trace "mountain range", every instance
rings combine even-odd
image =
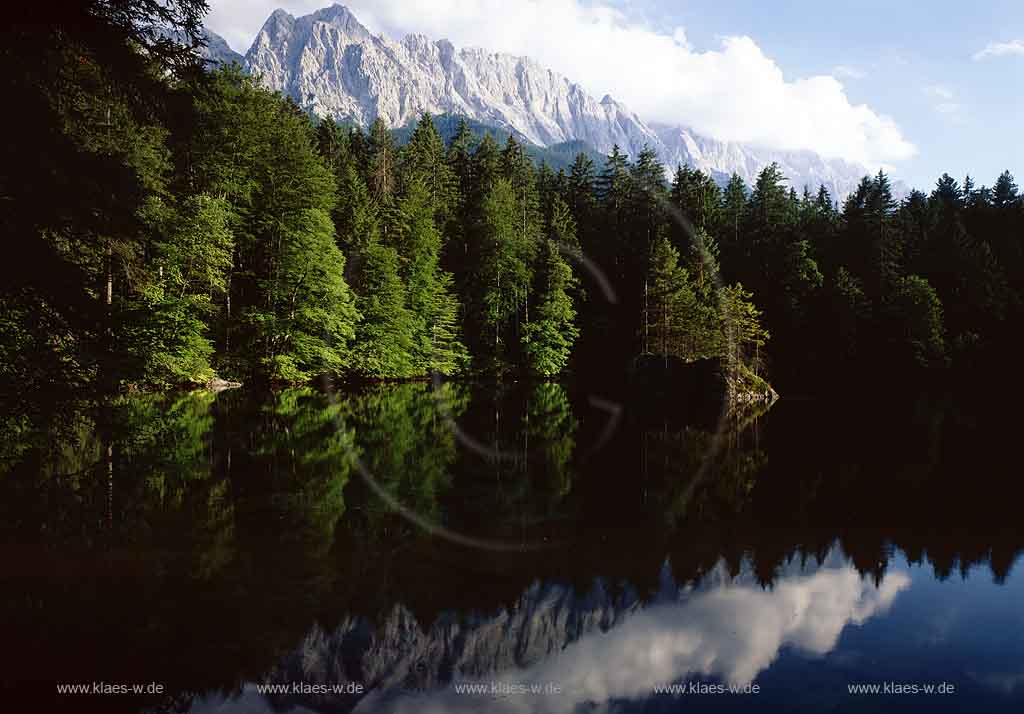
[[[398,602],[374,616],[344,614],[332,629],[317,624],[261,678],[263,683],[285,685],[296,682],[319,686],[319,693],[277,696],[271,708],[261,705],[250,684],[236,700],[208,700],[192,711],[425,712],[459,714],[483,711],[516,714],[608,710],[612,703],[643,699],[658,685],[698,674],[743,687],[789,648],[820,657],[834,649],[843,630],[885,612],[911,581],[905,573],[893,572],[876,584],[862,577],[835,547],[818,563],[790,560],[780,567],[774,587],[765,591],[749,562],[735,575],[722,560],[695,582],[679,583],[667,561],[662,566],[656,590],[641,595],[628,581],[611,582],[601,578],[575,586],[556,580],[534,581],[519,597],[494,611],[443,610],[430,622],[420,621],[412,610]],[[546,681],[561,684],[557,696],[505,696],[459,693],[452,683],[541,687]],[[328,695],[332,685],[363,684],[361,696]]]
[[[297,18],[279,8],[269,17],[244,56],[235,53],[223,39],[207,30],[206,58],[216,63],[238,62],[267,87],[292,97],[299,105],[316,114],[367,126],[379,117],[391,128],[406,127],[424,113],[464,116],[486,126],[502,128],[542,148],[574,142],[605,155],[616,145],[633,159],[648,145],[671,172],[679,164],[701,169],[723,184],[734,172],[751,185],[762,168],[775,161],[798,193],[806,186],[813,192],[822,183],[837,200],[854,190],[869,169],[840,159],[826,159],[811,151],[780,151],[704,137],[684,125],[647,124],[626,106],[606,94],[599,102],[579,85],[530,59],[476,48],[457,48],[450,42],[412,34],[399,41],[369,32],[348,8],[337,4]]]

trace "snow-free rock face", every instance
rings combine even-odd
[[[199,52],[203,58],[216,65],[236,63],[240,65],[244,65],[244,57],[233,50],[224,38],[209,30],[204,28],[204,35],[206,42],[206,46]]]
[[[225,64],[236,63],[240,65],[244,65],[244,56],[234,51],[223,37],[204,27],[202,31],[202,38],[205,44],[197,48],[198,55],[210,65],[214,67]],[[161,31],[160,34],[180,44],[191,46],[191,42],[182,31],[175,30],[173,31]]]
[[[424,112],[466,115],[474,119],[514,129],[541,147],[578,138],[605,152],[615,143],[634,154],[646,143],[657,143],[657,136],[627,109],[608,97],[599,103],[576,84],[529,59],[472,48],[459,50],[445,40],[433,41],[421,35],[409,35],[400,42],[371,35],[346,8],[336,5],[296,19],[279,9],[268,19],[246,56],[247,67],[269,87],[288,95],[320,115],[353,119],[364,125],[379,117],[390,126],[404,126]]]
[[[886,611],[898,594],[911,584],[907,574],[894,571],[875,584],[863,578],[836,547],[821,562],[807,563],[794,557],[778,568],[774,585],[766,592],[749,562],[734,576],[722,560],[694,583],[678,583],[667,560],[662,566],[657,589],[643,597],[627,582],[610,583],[596,577],[588,588],[578,589],[559,581],[535,581],[510,605],[491,611],[441,611],[431,623],[419,622],[409,609],[398,603],[375,619],[346,614],[333,630],[316,626],[262,678],[264,682],[317,684],[322,694],[335,684],[362,684],[366,698],[304,695],[278,697],[275,712],[294,704],[322,711],[425,712],[571,712],[605,706],[614,701],[649,697],[653,687],[700,673],[742,688],[776,660],[781,648],[790,647],[819,656],[832,651],[846,625],[859,624]],[[470,683],[537,685],[552,681],[561,685],[560,697],[502,699],[487,695],[474,699],[448,685]]]
[[[282,92],[319,115],[352,120],[366,126],[378,117],[391,127],[406,126],[424,112],[463,115],[486,123],[513,129],[541,147],[577,139],[606,154],[615,144],[634,159],[646,144],[655,150],[668,169],[684,163],[711,173],[720,181],[735,172],[750,184],[762,168],[776,160],[796,190],[825,184],[835,198],[848,194],[868,170],[841,160],[826,160],[810,151],[790,152],[771,151],[702,137],[681,126],[651,126],[609,95],[599,101],[573,82],[529,59],[473,48],[456,48],[449,42],[410,34],[400,42],[370,33],[346,7],[335,5],[298,18],[278,9],[269,17],[245,57],[245,66],[269,88]]]

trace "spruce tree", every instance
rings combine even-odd
[[[629,162],[616,144],[606,159],[605,164],[596,181],[596,193],[600,203],[599,218],[602,228],[599,239],[594,241],[592,248],[595,258],[613,282],[619,285],[623,283],[625,267],[623,257],[626,253],[626,230],[628,223],[628,203],[630,192]]]
[[[560,373],[568,363],[574,344],[580,333],[576,323],[576,310],[572,297],[578,283],[571,268],[561,256],[561,246],[575,243],[574,230],[568,208],[559,198],[555,198],[550,225],[551,234],[541,248],[535,273],[533,291],[535,298],[530,320],[525,326],[522,333],[523,348],[529,370],[544,377],[552,377]]]
[[[520,310],[531,283],[531,264],[536,245],[522,240],[520,206],[513,186],[507,178],[496,178],[482,205],[480,259],[478,268],[474,274],[474,294],[473,307],[476,315],[481,357],[485,368],[501,371],[511,368],[514,355],[512,348],[517,342],[517,321],[520,317]]]
[[[457,218],[458,200],[458,179],[449,163],[444,143],[429,113],[423,113],[408,143],[401,152],[401,166],[400,177],[403,184],[414,180],[422,182],[426,186],[430,204],[434,212],[434,219],[438,229],[443,231],[449,224]]]
[[[406,286],[399,272],[400,258],[394,246],[384,244],[381,237],[376,209],[365,184],[353,166],[349,164],[343,172],[341,190],[342,200],[336,213],[338,241],[348,255],[348,279],[356,296],[356,305],[362,318],[357,326],[351,366],[353,372],[368,377],[408,377],[418,373],[414,355],[416,344],[415,322],[408,309]]]
[[[255,376],[279,381],[302,381],[320,372],[341,370],[347,363],[347,343],[352,339],[357,315],[352,294],[343,278],[345,260],[336,243],[335,228],[328,214],[336,204],[334,179],[314,149],[312,131],[307,118],[288,103],[261,89],[251,96],[253,124],[249,128],[256,140],[250,173],[254,189],[243,197],[242,218],[236,233],[244,272],[237,273],[231,287],[239,325],[238,340],[231,342],[238,363]]]
[[[679,253],[666,237],[658,237],[652,244],[644,298],[642,326],[642,353],[663,355],[667,361],[669,355],[685,359],[695,352],[697,339],[691,320],[695,312],[696,299],[686,269],[679,264]]]
[[[567,180],[565,200],[577,227],[577,238],[585,251],[593,250],[592,233],[596,216],[595,181],[594,161],[582,152],[576,155]]]
[[[923,277],[910,275],[899,279],[885,300],[885,316],[889,323],[887,331],[893,347],[897,366],[935,367],[945,364],[946,352],[942,304],[935,291]]]
[[[741,236],[745,226],[745,213],[747,206],[747,188],[742,178],[738,174],[733,173],[722,195],[722,202],[719,220],[716,230],[725,258],[723,264],[731,276],[735,273],[735,266],[739,264],[742,252],[745,248]]]
[[[407,306],[406,289],[399,275],[399,256],[393,247],[382,244],[375,233],[359,253],[359,266],[352,278],[352,286],[356,294],[356,304],[362,318],[357,327],[351,362],[352,372],[370,377],[410,377],[420,373],[414,356],[416,351],[416,326]]]
[[[371,194],[378,202],[385,203],[390,199],[395,187],[397,168],[397,152],[392,135],[383,121],[378,117],[372,124],[368,133],[368,165],[369,185]]]
[[[452,277],[440,268],[441,236],[434,222],[434,212],[430,187],[419,174],[406,178],[406,189],[397,206],[398,224],[396,234],[396,245],[402,260],[401,275],[407,287],[407,306],[413,321],[414,364],[419,372],[435,371],[450,374],[458,370],[464,360],[465,350],[460,340],[457,324],[459,309],[458,302],[451,291]]]
[[[865,226],[868,242],[871,247],[871,255],[866,263],[870,266],[871,285],[874,294],[879,296],[885,293],[888,285],[900,274],[900,267],[902,247],[895,223],[896,203],[892,196],[891,185],[886,175],[880,170],[871,183],[866,205]]]
[[[720,353],[725,359],[727,365],[734,378],[746,379],[745,374],[749,369],[757,376],[762,356],[761,351],[769,337],[769,333],[761,324],[761,314],[753,301],[753,294],[737,283],[721,289],[719,307],[722,332]]]
[[[1018,202],[1019,198],[1018,187],[1014,180],[1013,175],[1008,171],[1004,171],[998,178],[993,190],[994,196],[993,202],[996,207],[1000,209],[1013,205]]]

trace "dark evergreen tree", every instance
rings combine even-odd
[[[534,272],[534,308],[530,320],[525,326],[522,333],[523,349],[529,370],[544,377],[555,377],[566,367],[579,331],[576,322],[576,311],[572,297],[577,281],[571,268],[562,257],[560,246],[574,242],[574,230],[568,208],[557,196],[552,209],[551,237],[543,242]]]
[[[452,277],[440,267],[441,235],[434,222],[433,196],[429,184],[417,175],[406,178],[405,192],[397,204],[397,217],[396,244],[402,263],[401,274],[407,287],[407,305],[413,321],[413,358],[418,374],[435,370],[449,375],[462,368],[466,360],[464,347],[461,342],[458,328],[459,304],[452,290]]]

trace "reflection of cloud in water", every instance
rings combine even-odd
[[[591,633],[548,659],[526,669],[485,680],[525,685],[555,683],[561,687],[562,695],[512,695],[502,698],[456,693],[452,685],[440,691],[389,698],[386,692],[374,692],[357,707],[358,712],[436,713],[490,711],[572,711],[579,703],[650,697],[653,687],[696,675],[719,678],[732,685],[745,686],[774,661],[782,647],[789,646],[819,656],[833,649],[844,626],[860,623],[889,607],[897,594],[909,586],[910,578],[904,573],[889,573],[877,588],[848,566],[822,569],[811,575],[791,575],[780,578],[769,592],[755,585],[728,585],[698,593],[683,602],[660,604],[642,610],[606,633]]]
[[[190,714],[276,714],[282,710],[274,707],[262,694],[257,692],[255,684],[248,683],[243,686],[241,693],[228,695],[217,693],[210,693],[199,697],[194,700],[189,710]],[[290,714],[316,714],[315,710],[300,706],[290,706],[285,710]]]

